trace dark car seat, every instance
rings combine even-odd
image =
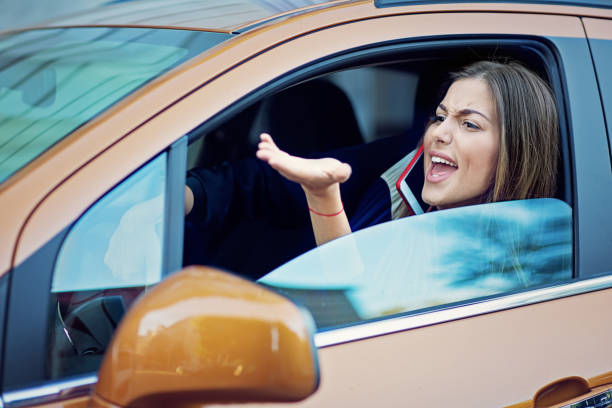
[[[435,114],[436,108],[444,96],[449,85],[448,75],[447,71],[437,72],[432,69],[430,72],[421,74],[419,80],[415,101],[414,119],[413,124],[412,134],[424,135],[425,129]]]
[[[254,159],[261,132],[270,133],[279,147],[292,154],[304,156],[315,156],[343,148],[361,144],[363,140],[351,102],[345,93],[331,81],[315,79],[291,87],[266,98],[242,112],[210,133],[205,140],[204,159],[197,164],[212,167],[226,160],[231,162],[245,158]],[[214,249],[202,249],[202,242],[207,242],[205,237],[206,231],[187,225],[186,230],[185,263],[208,263],[255,279],[315,245],[314,239],[306,211],[303,224],[287,226],[280,225],[278,219],[259,218],[250,220],[246,218],[229,227],[220,234],[210,238]],[[247,137],[248,143],[240,143]]]
[[[254,148],[259,141],[259,135],[263,132],[270,133],[279,147],[291,154],[307,156],[313,153],[329,151],[362,143],[363,139],[350,101],[346,94],[337,86],[328,80],[316,79],[291,87],[262,101],[249,135],[249,142]]]
[[[361,144],[363,140],[350,100],[340,88],[331,82],[323,79],[315,79],[291,87],[262,100],[250,110],[253,119],[248,134],[248,145],[246,157],[253,157],[262,132],[270,133],[280,148],[294,155],[307,156],[315,156],[343,148]],[[230,227],[221,234],[214,237],[214,251],[197,250],[196,258],[206,251],[210,257],[204,262],[218,266],[249,277],[253,279],[258,277],[315,245],[313,234],[305,212],[304,223],[288,226],[280,225],[278,219],[259,218],[255,219],[241,219],[239,223]],[[229,128],[227,123],[221,128],[225,136],[236,133],[236,128]],[[202,263],[202,260],[194,258],[186,250],[185,261],[189,263]],[[246,112],[239,122],[244,124],[248,118]],[[189,240],[203,241],[196,237]]]

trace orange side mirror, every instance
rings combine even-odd
[[[90,405],[94,407],[183,406],[215,402],[280,401],[294,401],[306,398],[317,389],[319,381],[317,358],[313,338],[314,323],[309,313],[299,308],[285,298],[252,282],[209,268],[196,266],[187,268],[163,281],[137,301],[122,320],[106,353],[99,372],[98,381]]]

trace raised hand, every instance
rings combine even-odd
[[[260,137],[261,141],[258,146],[257,157],[266,162],[283,176],[292,181],[299,183],[307,193],[318,195],[325,194],[328,189],[335,184],[344,182],[351,176],[351,167],[347,164],[339,161],[333,158],[307,159],[290,155],[278,148],[269,134],[262,133]]]
[[[270,135],[263,133],[260,137],[261,141],[258,146],[257,157],[266,162],[286,178],[300,184],[304,190],[310,211],[312,225],[317,246],[351,232],[350,226],[341,200],[339,184],[347,180],[351,174],[351,167],[347,164],[332,158],[312,159],[306,159],[290,155],[276,146]]]

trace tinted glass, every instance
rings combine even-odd
[[[130,28],[60,28],[24,32],[0,37],[0,183],[6,179],[64,137],[147,82],[193,56],[215,45],[228,38],[228,34],[174,30]]]
[[[612,77],[609,72],[612,72],[612,40],[596,39],[589,40],[597,74],[597,78],[599,83],[602,101],[606,117],[607,130],[611,148],[612,150]],[[612,30],[612,20],[609,24],[609,29]]]
[[[330,242],[291,261],[262,278],[260,282],[271,286],[308,307],[314,316],[318,327],[322,329],[496,294],[566,280],[572,278],[572,210],[566,203],[555,199],[538,199],[469,206],[410,217],[378,225]]]
[[[90,208],[76,223],[68,234],[59,252],[54,272],[51,286],[49,360],[50,377],[55,378],[96,370],[105,349],[117,324],[135,297],[147,287],[160,281],[162,276],[162,252],[164,216],[164,199],[167,155],[164,153],[127,179]]]

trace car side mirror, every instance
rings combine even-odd
[[[136,301],[121,322],[104,357],[90,406],[97,407],[142,407],[168,406],[177,407],[216,402],[278,401],[295,401],[306,398],[317,389],[319,381],[317,357],[313,339],[314,324],[310,314],[280,295],[250,281],[208,267],[192,266],[170,276]]]

